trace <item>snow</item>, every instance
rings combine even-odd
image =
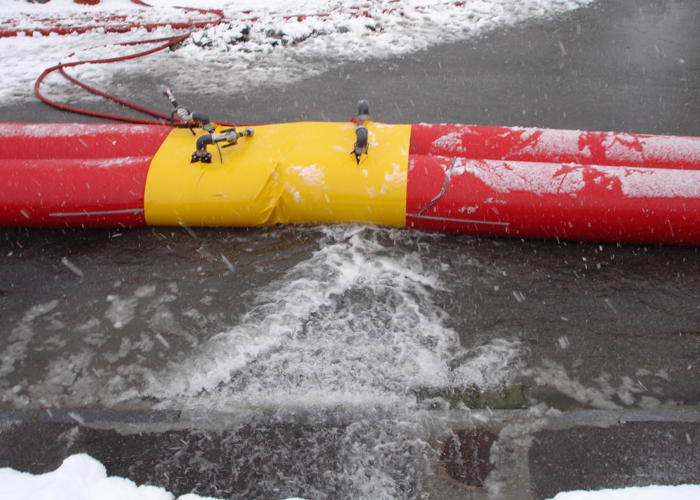
[[[20,472],[7,468],[0,469],[0,498],[18,500],[173,500],[175,497],[164,489],[150,485],[137,485],[129,479],[107,475],[104,465],[86,454],[77,454],[66,458],[58,469],[44,474],[36,475]],[[205,500],[212,497],[203,497],[192,494],[179,496],[177,500]]]
[[[658,500],[663,498],[665,500],[697,500],[700,496],[700,485],[680,485],[678,486],[662,486],[632,487],[621,489],[608,489],[590,492],[591,491],[576,491],[559,493],[552,500]]]
[[[34,475],[7,468],[0,468],[0,498],[16,500],[175,500],[175,496],[162,488],[151,485],[139,485],[128,479],[115,476],[107,476],[105,465],[86,454],[77,454],[66,458],[56,470],[42,474]],[[654,486],[634,487],[619,489],[608,489],[597,491],[576,491],[559,493],[551,500],[655,500],[661,498],[668,500],[694,500],[700,497],[700,485]],[[204,497],[194,494],[184,494],[176,500],[217,500],[212,497]],[[304,500],[299,498],[289,498],[286,500]]]
[[[462,143],[462,135],[459,131],[455,131],[444,135],[434,140],[432,145],[437,148],[444,149],[451,152],[458,153],[465,153],[465,148]]]
[[[534,18],[551,16],[589,4],[595,0],[475,0],[468,2],[452,2],[448,0],[307,0],[303,1],[271,0],[210,0],[204,6],[190,1],[191,6],[223,10],[224,22],[194,32],[177,51],[161,51],[148,57],[151,74],[174,90],[196,87],[205,94],[200,77],[204,70],[210,81],[227,81],[230,87],[242,92],[259,85],[289,84],[320,73],[333,61],[366,60],[409,53],[438,43],[474,37],[488,30]],[[105,32],[104,28],[71,35],[41,34],[35,30],[65,25],[108,27],[120,23],[115,17],[147,25],[219,19],[216,15],[195,13],[176,7],[189,2],[178,0],[149,0],[150,7],[139,6],[128,0],[103,0],[95,6],[76,5],[72,0],[51,0],[46,4],[30,3],[25,0],[7,0],[0,15],[0,33],[11,28],[33,34],[0,38],[4,70],[0,76],[0,99],[6,103],[33,99],[33,84],[42,71],[58,63],[117,56],[144,50],[148,46],[128,47],[115,45],[126,41],[149,40],[174,34],[174,30],[162,27],[148,33],[145,29],[134,29],[125,33]],[[106,88],[114,72],[143,69],[143,59],[112,64],[87,64],[69,68],[70,74],[97,88]],[[45,82],[46,95],[59,101],[77,90],[52,73]],[[195,66],[199,71],[182,71],[182,67]]]
[[[259,84],[290,83],[323,72],[329,62],[387,57],[413,52],[435,44],[477,36],[486,31],[530,19],[551,16],[589,4],[595,0],[473,0],[465,3],[442,0],[265,0],[209,0],[204,7],[223,10],[224,23],[195,31],[177,51],[165,51],[149,56],[149,71],[175,88],[199,85],[201,71],[189,72],[180,70],[193,63],[205,68],[210,80],[225,81],[242,92]],[[0,99],[5,105],[36,100],[32,86],[43,70],[60,62],[89,60],[134,52],[117,44],[172,35],[177,32],[166,26],[149,32],[139,27],[125,33],[106,32],[104,28],[71,35],[27,33],[64,24],[76,26],[105,25],[107,19],[122,15],[127,22],[154,24],[218,19],[216,15],[186,11],[176,6],[189,3],[185,0],[147,0],[151,7],[138,6],[129,0],[104,0],[93,6],[79,5],[70,0],[51,0],[47,3],[31,3],[24,0],[5,0],[0,18],[0,27],[28,32],[0,38],[4,72],[0,72]],[[107,475],[104,465],[84,453],[68,457],[55,471],[36,475],[7,468],[0,468],[0,498],[43,500],[90,500],[94,499],[173,500],[175,495],[153,485],[138,485],[128,479]],[[700,497],[700,485],[654,486],[592,492],[577,491],[557,494],[555,500],[610,500],[658,498],[681,500]],[[113,72],[135,70],[144,66],[141,60],[105,65],[81,65],[68,71],[98,88],[110,82]],[[111,306],[107,315],[117,328],[132,320],[135,302],[153,292],[145,288],[132,297],[108,296]],[[52,76],[46,82],[52,97],[58,100],[72,95],[72,87],[60,86]],[[31,309],[24,321],[56,307],[56,300]],[[319,182],[319,174],[311,167],[298,173],[309,183]],[[522,182],[521,176],[502,169],[499,174],[510,176],[514,188]],[[513,346],[503,345],[503,364],[509,365]],[[83,272],[65,257],[61,263],[80,276]],[[20,328],[12,334],[21,335],[26,342],[31,333]],[[568,179],[572,192],[580,186],[580,179]],[[454,146],[455,137],[445,136],[442,146]],[[178,500],[193,500],[205,498],[189,493]],[[43,126],[36,129],[36,134],[56,134]],[[549,189],[548,178],[543,179],[543,189]],[[394,176],[386,177],[387,184],[395,181]],[[230,271],[234,267],[222,256]],[[679,182],[670,187],[678,191]],[[162,335],[158,340],[167,345]]]
[[[303,179],[306,185],[311,186],[324,184],[324,172],[315,164],[307,166],[292,166],[288,167],[288,171],[296,174]]]
[[[629,198],[658,198],[662,197],[695,199],[700,196],[700,172],[674,169],[625,168],[606,166],[507,161],[462,159],[454,168],[452,174],[453,179],[465,174],[472,175],[491,188],[494,192],[505,193],[520,191],[530,191],[539,195],[550,194],[566,194],[574,196],[595,184],[600,184],[610,191],[618,186],[623,195]]]

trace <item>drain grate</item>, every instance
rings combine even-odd
[[[443,446],[440,459],[448,474],[454,479],[465,484],[472,486],[482,487],[487,476],[494,466],[490,461],[491,446],[498,436],[488,431],[479,429],[457,431],[447,439]]]

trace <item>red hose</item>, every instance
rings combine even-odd
[[[190,37],[191,31],[185,34],[150,40],[127,42],[116,44],[126,46],[163,42],[164,43],[148,50],[119,57],[61,63],[46,69],[38,78],[35,83],[34,90],[37,97],[44,103],[61,110],[99,118],[138,124],[162,124],[171,120],[170,116],[135,104],[92,87],[67,74],[65,68],[86,64],[103,64],[123,61],[145,56],[175,45]],[[159,121],[149,120],[105,113],[83,109],[60,103],[49,99],[41,93],[40,87],[45,78],[57,69],[66,79],[92,93],[115,102],[129,108],[160,119]],[[211,25],[215,26],[221,23],[223,19],[223,12],[219,10],[209,10],[185,7],[178,7],[185,10],[216,14],[218,18],[214,21],[208,21],[185,24],[162,23],[155,25],[130,25],[130,28],[143,27],[147,29],[168,25],[174,28],[200,28]],[[188,126],[179,120],[174,122],[175,126],[181,127]],[[237,124],[225,122],[216,122],[221,125],[228,126],[236,126]],[[139,5],[150,6],[140,0],[131,0]]]
[[[169,47],[186,39],[191,33],[182,35],[165,38],[143,41],[122,43],[118,45],[133,45],[162,42],[164,43],[148,50],[114,58],[78,61],[67,63],[60,63],[44,70],[35,83],[34,90],[38,98],[45,103],[61,110],[90,116],[131,123],[148,124],[162,124],[162,121],[155,121],[110,114],[78,108],[50,100],[41,93],[40,86],[44,79],[54,71],[59,70],[70,81],[95,94],[109,99],[131,108],[168,121],[170,117],[148,109],[140,107],[111,95],[88,86],[66,74],[64,68],[87,64],[111,63],[145,56]]]
[[[162,120],[170,120],[169,116],[140,106],[112,95],[89,86],[66,73],[62,65],[58,69],[63,76],[68,80],[73,83],[96,95],[106,98],[124,106],[149,115],[153,116]]]
[[[162,124],[162,121],[147,120],[86,110],[53,101],[45,97],[40,90],[41,83],[51,73],[57,70],[67,79],[71,82],[98,96],[114,101],[124,106],[162,120],[169,121],[170,116],[145,108],[89,86],[70,76],[66,73],[65,68],[86,64],[99,64],[115,62],[142,57],[172,46],[187,39],[192,31],[186,34],[165,38],[152,40],[120,43],[116,45],[134,45],[146,43],[154,43],[162,41],[166,43],[153,49],[124,56],[106,59],[60,63],[45,70],[36,81],[34,87],[35,93],[41,101],[58,109],[89,116],[131,123],[148,124]],[[67,28],[50,28],[46,30],[29,30],[29,34],[35,31],[45,34],[52,33],[82,33],[86,31],[101,28],[108,32],[125,32],[135,28],[144,28],[149,31],[162,27],[169,26],[174,29],[187,29],[191,30],[211,26],[216,26],[222,23],[224,19],[223,11],[216,9],[206,9],[187,7],[176,7],[188,11],[193,11],[205,14],[214,14],[217,19],[210,21],[204,21],[185,23],[156,23],[148,24],[126,23],[120,26],[109,25]],[[370,16],[366,8],[351,7],[351,11],[354,16]],[[285,20],[296,17],[300,21],[307,17],[325,17],[330,14],[317,14],[313,15],[286,16]],[[11,36],[27,30],[17,30],[13,31],[3,31],[0,36]],[[130,0],[135,4],[152,7],[142,0]],[[216,122],[225,126],[238,126],[239,124],[223,122]],[[175,126],[187,126],[181,122],[177,121]],[[461,6],[464,2],[454,2],[454,5]],[[393,12],[395,8],[383,10],[386,12]]]
[[[173,22],[139,23],[128,21],[126,15],[112,15],[97,20],[100,24],[96,23],[84,26],[65,25],[47,18],[35,20],[46,23],[48,27],[40,28],[8,28],[0,25],[0,37],[13,37],[22,34],[30,36],[37,32],[47,37],[51,33],[60,35],[75,34],[81,34],[89,31],[100,30],[106,33],[125,33],[137,28],[145,29],[150,32],[159,28],[186,29],[196,29],[220,25],[224,20],[224,12],[219,9],[206,9],[190,7],[174,7],[188,12],[197,12],[203,14],[213,15],[214,19],[194,22]],[[132,0],[132,3],[146,7],[153,7],[141,0]]]

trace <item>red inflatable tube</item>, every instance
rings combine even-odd
[[[407,191],[407,226],[421,229],[484,235],[645,243],[700,245],[700,138],[526,128],[420,124],[412,126]]]
[[[407,194],[407,226],[419,229],[496,236],[598,241],[700,245],[700,170],[654,169],[567,164],[481,160],[410,155]]]
[[[120,158],[130,156],[152,156],[158,149],[167,135],[172,129],[167,126],[120,124],[8,123],[0,123],[0,160],[9,159],[40,159],[65,158],[78,159],[101,158]]]
[[[171,129],[165,126],[32,124],[0,124],[0,179],[3,198],[0,213],[0,225],[9,226],[76,227],[113,227],[146,225],[143,212],[145,182],[152,158]]]
[[[145,225],[143,210],[144,185],[152,157],[128,157],[121,159],[98,159],[82,160],[50,159],[6,161],[0,162],[0,169],[3,181],[8,188],[9,198],[4,200],[5,208],[2,221],[3,225],[55,227],[108,227]]]
[[[497,236],[642,243],[700,245],[700,138],[524,128],[418,124],[411,127],[408,157],[396,158],[396,165],[408,163],[406,180],[405,225],[418,229]],[[162,125],[0,124],[0,226],[89,227],[145,226],[144,204],[146,180],[152,159],[173,129]]]
[[[619,166],[684,169],[700,169],[700,137],[658,136],[609,132],[596,132],[552,129],[495,127],[467,125],[446,125],[418,124],[412,126],[410,154],[457,157],[481,159],[561,163],[574,163],[586,165]]]

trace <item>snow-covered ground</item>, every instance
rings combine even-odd
[[[194,31],[178,50],[149,55],[148,70],[175,89],[201,84],[201,75],[205,70],[209,81],[223,81],[241,91],[256,85],[287,84],[324,71],[331,64],[349,60],[363,60],[407,54],[435,44],[477,36],[485,31],[535,18],[555,15],[589,4],[595,0],[474,0],[467,2],[442,0],[275,0],[209,0],[204,7],[223,11],[224,21],[216,25]],[[150,32],[140,27],[124,33],[111,33],[109,27],[119,15],[122,23],[157,24],[218,19],[207,13],[195,13],[175,7],[188,0],[148,0],[149,6],[138,5],[130,0],[102,0],[96,5],[79,5],[71,0],[53,0],[43,3],[20,0],[5,0],[0,17],[0,25],[4,31],[19,30],[20,35],[0,37],[3,70],[0,74],[0,102],[6,104],[34,99],[33,84],[43,70],[60,62],[96,59],[134,52],[135,48],[116,45],[125,42],[171,36],[178,32],[168,27],[160,27]],[[69,456],[56,471],[38,476],[7,468],[0,469],[0,498],[43,500],[122,499],[164,500],[175,498],[162,488],[135,484],[127,479],[107,476],[104,465],[86,455]],[[700,499],[700,485],[654,486],[595,492],[570,492],[557,495],[556,500],[609,500],[662,498],[672,500]],[[107,87],[114,72],[143,70],[143,61],[126,61],[107,65],[83,65],[70,71],[97,88]],[[34,30],[47,29],[61,25],[103,26],[80,34],[26,34]],[[48,93],[56,99],[71,97],[71,90],[51,77],[46,85],[54,85]],[[184,495],[181,500],[202,498],[195,495]],[[198,71],[182,71],[195,66]]]
[[[556,15],[589,4],[595,0],[472,0],[468,2],[445,0],[293,0],[211,0],[203,4],[192,2],[193,6],[222,10],[225,19],[217,25],[196,30],[177,51],[160,51],[144,59],[103,65],[84,65],[69,69],[69,73],[100,89],[108,88],[111,76],[117,72],[142,71],[145,63],[152,77],[171,87],[176,92],[195,87],[198,93],[206,95],[207,87],[217,90],[216,86],[203,83],[202,75],[206,73],[208,82],[226,82],[227,87],[241,93],[260,85],[286,85],[323,72],[332,64],[346,60],[365,60],[410,53],[438,43],[469,38],[490,30],[530,19]],[[47,3],[30,3],[25,0],[5,0],[0,17],[0,33],[20,29],[22,35],[0,38],[4,70],[0,76],[0,101],[6,103],[33,99],[33,84],[43,70],[58,63],[117,56],[144,50],[144,46],[117,46],[122,42],[153,39],[173,35],[173,30],[163,27],[150,31],[135,29],[126,33],[111,33],[110,27],[126,23],[149,25],[218,19],[216,15],[183,10],[174,6],[187,4],[186,0],[149,0],[150,7],[135,4],[130,0],[102,0],[96,5],[79,5],[70,0],[51,0]],[[60,77],[50,76],[46,83],[46,95],[61,101],[70,98],[75,86],[64,86]],[[66,26],[99,26],[96,30],[79,34],[42,36],[37,30]]]
[[[161,488],[148,485],[138,485],[127,479],[107,475],[103,465],[86,454],[78,454],[67,458],[57,470],[41,475],[33,475],[6,468],[0,469],[0,498],[16,500],[173,500],[175,496]],[[626,488],[613,490],[563,492],[555,496],[553,500],[660,500],[697,500],[700,496],[700,485],[681,485],[679,486],[655,486]],[[203,497],[193,494],[179,496],[177,500],[212,500],[211,497]]]
[[[563,492],[556,495],[553,500],[662,500],[691,500],[700,498],[700,485],[681,485],[677,486],[661,486],[633,487],[618,489],[608,489],[596,491],[579,491]]]

